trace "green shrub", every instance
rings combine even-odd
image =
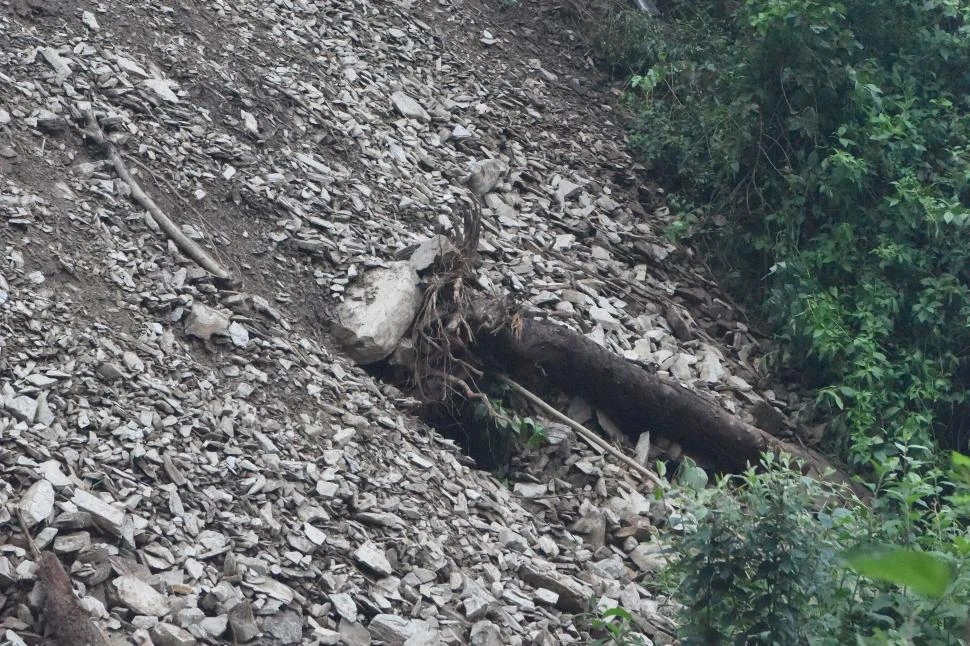
[[[873,510],[881,513],[887,505],[900,514],[875,513],[842,490],[807,478],[785,462],[766,458],[760,473],[753,469],[740,476],[721,480],[717,486],[698,495],[695,511],[696,527],[674,543],[673,574],[680,580],[675,594],[685,606],[680,618],[680,636],[683,644],[811,644],[833,646],[848,644],[959,644],[966,626],[970,587],[966,557],[970,546],[966,529],[957,521],[956,505],[929,511],[921,508],[923,494],[943,495],[944,489],[961,490],[964,485],[912,478],[907,497],[875,498]],[[891,575],[881,580],[865,578],[845,566],[844,555],[876,554],[864,549],[873,545],[894,546],[904,558],[939,564],[951,573],[942,595],[926,596],[924,587],[913,590],[894,585],[907,579]],[[914,532],[912,521],[927,523],[925,532]],[[899,565],[898,559],[882,571]]]
[[[774,466],[762,476],[751,470],[736,481],[725,480],[705,495],[697,514],[697,528],[676,544],[677,569],[683,577],[678,596],[686,603],[681,622],[683,644],[801,644],[816,631],[824,609],[821,600],[831,592],[828,585],[835,575],[834,545],[826,545],[823,527],[810,510],[821,491],[784,468]]]
[[[727,282],[753,298],[785,344],[785,360],[798,368],[808,385],[819,387],[819,405],[837,415],[832,438],[853,463],[864,467],[897,454],[899,444],[931,445],[934,427],[967,402],[966,388],[955,386],[954,374],[970,361],[970,37],[970,6],[959,0],[746,0],[737,4],[673,2],[662,25],[637,15],[615,17],[598,39],[600,54],[636,74],[630,83],[638,117],[631,143],[669,191],[682,217],[679,227],[708,249]]]

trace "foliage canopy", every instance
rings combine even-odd
[[[729,283],[760,296],[759,305],[784,341],[787,356],[819,390],[819,404],[837,413],[836,436],[847,456],[860,465],[892,459],[901,444],[930,444],[935,423],[949,421],[968,399],[959,373],[967,371],[970,339],[970,4],[962,0],[746,0],[742,2],[693,3],[673,0],[663,23],[635,12],[616,14],[599,32],[600,50],[618,70],[630,72],[639,116],[632,143],[675,194],[683,217],[672,232],[708,242]],[[966,439],[958,431],[954,447],[965,449]]]

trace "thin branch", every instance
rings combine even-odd
[[[143,190],[130,173],[119,150],[103,133],[93,112],[88,110],[85,114],[87,126],[83,131],[85,135],[105,150],[117,174],[130,188],[134,200],[149,212],[155,222],[168,238],[172,240],[183,253],[201,267],[218,279],[229,282],[234,282],[230,273],[226,270],[200,246],[186,236]]]
[[[606,452],[632,469],[638,474],[655,485],[663,486],[662,480],[650,470],[625,455],[592,431],[565,415],[533,393],[507,376],[499,374],[498,379],[536,405],[552,417],[573,429],[592,446]]]

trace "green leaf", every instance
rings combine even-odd
[[[958,452],[954,451],[951,454],[951,459],[954,467],[970,468],[970,457],[964,455]]]
[[[905,548],[896,548],[862,547],[845,553],[843,557],[850,568],[858,573],[870,578],[889,582],[910,588],[928,597],[937,598],[942,596],[952,581],[954,574],[950,564],[933,555]]]
[[[606,619],[614,616],[626,621],[632,621],[633,618],[631,613],[622,607],[615,607],[602,611],[602,618]]]

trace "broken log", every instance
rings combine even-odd
[[[508,319],[496,302],[480,302],[473,307],[468,320],[477,327],[476,348],[483,357],[496,363],[503,369],[516,374],[539,375],[550,384],[568,393],[581,396],[616,422],[632,442],[636,442],[640,433],[647,430],[680,443],[689,454],[702,457],[718,470],[738,472],[750,465],[757,465],[764,452],[786,452],[803,461],[819,475],[834,468],[828,460],[813,450],[786,442],[734,416],[710,399],[679,384],[649,372],[602,347],[586,337],[561,325],[541,320],[515,318],[511,324],[498,323]]]

